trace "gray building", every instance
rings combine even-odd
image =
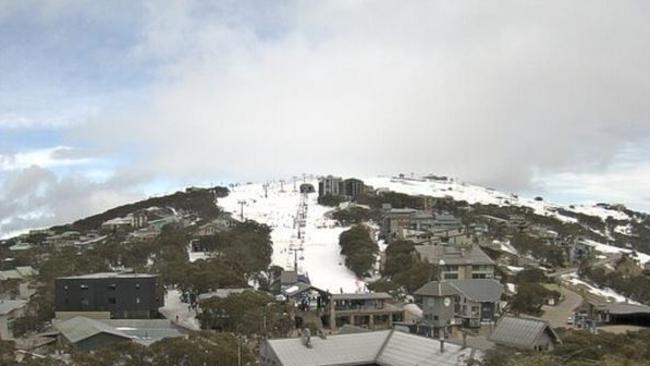
[[[158,308],[164,307],[164,298],[163,289],[157,275],[128,273],[110,273],[98,273],[78,276],[60,277],[55,280],[55,310],[58,317],[69,317],[70,313],[94,312],[110,314],[110,318],[159,318]]]
[[[420,260],[426,261],[436,267],[438,273],[434,273],[441,279],[489,279],[494,278],[495,262],[476,245],[464,246],[438,245],[419,245],[414,247]],[[443,266],[439,267],[442,262]]]
[[[503,289],[503,285],[497,281],[488,279],[471,279],[467,280],[450,280],[429,282],[414,293],[417,303],[423,311],[424,320],[431,324],[436,334],[438,329],[454,325],[461,325],[465,327],[478,328],[485,322],[494,322],[501,310],[500,305]]]
[[[310,337],[283,339],[267,339],[260,345],[260,365],[265,366],[333,366],[337,365],[362,366],[455,366],[466,365],[469,360],[481,360],[482,353],[471,348],[433,339],[392,330],[384,330],[323,337]]]
[[[334,330],[347,324],[355,326],[359,326],[371,329],[384,329],[391,328],[394,322],[401,322],[404,318],[404,311],[402,307],[391,302],[392,298],[388,293],[380,292],[376,293],[333,294],[331,297],[330,310],[330,329]]]
[[[408,208],[395,208],[385,207],[383,211],[383,220],[381,226],[381,236],[389,242],[396,240],[423,235],[425,233],[440,233],[456,231],[462,228],[462,222],[454,216],[447,213],[435,213],[431,211],[419,210]]]
[[[499,345],[516,348],[524,350],[533,350],[537,351],[552,350],[555,346],[562,342],[559,337],[548,323],[540,319],[526,318],[521,318],[506,316],[499,320],[494,331],[489,338],[489,340]]]

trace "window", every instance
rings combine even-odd
[[[445,273],[444,275],[444,279],[458,279],[459,277],[458,273]]]
[[[140,304],[140,299],[141,298],[137,297],[135,299],[136,304]]]
[[[88,286],[85,284],[81,284],[80,286],[81,290],[88,290]]]
[[[433,315],[433,319],[436,321],[439,320],[439,316],[435,315],[434,317]]]
[[[486,273],[473,273],[472,276],[473,279],[484,279],[488,278]]]
[[[136,289],[140,289],[140,284],[138,283],[136,283],[135,286]]]
[[[114,290],[112,291],[116,290],[116,284],[111,284],[107,286],[108,291],[109,290]]]
[[[64,291],[68,291],[69,288],[68,285],[65,285],[64,287]]]
[[[111,304],[116,304],[116,298],[114,297],[109,297],[108,299],[108,303]]]

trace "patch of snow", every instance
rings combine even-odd
[[[506,283],[507,290],[512,293],[516,293],[516,285],[512,283]]]
[[[632,250],[609,245],[605,244],[599,243],[595,241],[587,239],[584,243],[593,247],[598,251],[602,253],[609,254],[629,254],[633,252]],[[641,265],[645,263],[650,262],[650,255],[636,251],[636,259],[638,259]]]
[[[607,288],[601,289],[590,284],[578,278],[576,274],[564,275],[562,278],[576,286],[581,286],[585,287],[588,292],[595,295],[602,297],[608,300],[612,300],[616,302],[627,302],[631,304],[638,304],[640,303],[630,300],[624,296],[617,293],[611,289]]]
[[[523,267],[511,266],[506,266],[511,272],[516,273],[523,271],[524,269]]]

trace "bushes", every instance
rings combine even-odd
[[[346,255],[345,262],[346,266],[358,276],[363,277],[367,272],[371,271],[376,259],[379,250],[377,245],[371,237],[367,227],[360,225],[356,225],[340,234],[339,241],[341,248],[341,254]]]
[[[371,217],[370,210],[362,207],[355,206],[344,209],[335,211],[332,215],[332,218],[338,221],[343,225],[346,226],[354,224],[359,224],[363,222],[369,221]]]

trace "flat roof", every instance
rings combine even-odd
[[[155,274],[137,273],[131,273],[109,272],[103,272],[101,273],[97,273],[81,275],[73,276],[59,277],[56,279],[93,279],[116,278],[154,278],[159,276]]]
[[[375,293],[353,293],[333,294],[332,297],[333,300],[385,300],[390,299],[393,297],[387,293],[383,292],[379,292]]]

